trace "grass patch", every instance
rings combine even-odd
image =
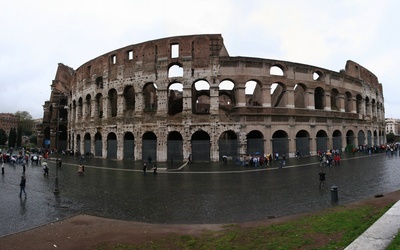
[[[391,207],[379,208],[366,206],[355,209],[347,209],[344,207],[339,207],[315,214],[306,216],[283,223],[264,226],[258,226],[250,228],[243,228],[235,224],[225,227],[223,231],[206,231],[201,236],[183,235],[172,235],[162,239],[155,239],[151,242],[144,244],[129,244],[122,243],[115,245],[102,244],[97,246],[97,250],[122,249],[232,249],[337,249],[341,249],[347,246],[360,235],[387,211]],[[396,247],[400,245],[400,237],[396,237],[397,243]]]

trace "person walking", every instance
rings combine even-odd
[[[26,183],[26,179],[24,175],[21,176],[20,188],[20,192],[19,197],[21,197],[22,193],[23,191],[26,199],[27,196],[26,191],[25,192]]]
[[[146,163],[144,163],[143,168],[143,175],[146,176],[147,172],[147,167]]]
[[[153,168],[153,175],[157,175],[157,165],[155,164]]]
[[[325,175],[326,175],[324,171],[321,169],[319,173],[319,179],[320,181],[319,185],[319,189],[324,189]]]

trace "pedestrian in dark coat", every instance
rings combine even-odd
[[[21,176],[20,188],[20,192],[19,197],[21,197],[22,193],[23,191],[25,195],[25,199],[27,197],[25,189],[26,185],[26,179],[24,175]]]
[[[324,171],[322,169],[319,173],[319,181],[320,179],[319,189],[324,189],[325,175],[326,175]]]

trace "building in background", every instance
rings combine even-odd
[[[400,119],[388,118],[385,119],[386,127],[386,134],[392,133],[397,136],[399,136],[400,134]]]
[[[0,113],[0,129],[3,129],[7,134],[8,135],[10,131],[11,128],[13,128],[17,129],[19,125],[19,117],[14,115],[15,114],[7,113]]]

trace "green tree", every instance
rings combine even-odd
[[[8,147],[15,147],[16,141],[16,132],[14,127],[11,127],[10,129],[8,141]]]
[[[4,129],[0,129],[0,145],[5,145],[6,143],[8,138],[7,137],[6,131]]]
[[[25,111],[17,111],[14,115],[19,117],[19,126],[21,126],[21,131],[22,135],[30,136],[32,134],[32,130],[34,125],[34,122],[32,117],[29,112]]]
[[[393,143],[395,141],[396,137],[393,132],[391,132],[387,134],[386,137],[386,141],[389,143]]]
[[[18,129],[16,137],[16,145],[17,147],[21,147],[22,141],[22,129],[20,125],[18,128]]]

